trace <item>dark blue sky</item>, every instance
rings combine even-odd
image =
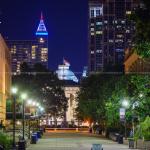
[[[2,0],[0,6],[0,19],[3,21],[0,27],[3,34],[3,36],[7,37],[12,40],[17,39],[34,39],[35,33],[39,22],[41,10],[43,13],[45,22],[47,29],[49,33],[49,65],[51,69],[57,69],[58,64],[62,63],[63,57],[67,59],[71,64],[71,69],[76,72],[82,72],[83,67],[87,64],[87,47],[88,40],[87,36],[88,20],[88,0]]]

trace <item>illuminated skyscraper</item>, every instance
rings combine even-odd
[[[106,0],[108,1],[100,0],[89,0],[89,71],[92,72],[102,72],[123,71],[124,54],[124,50],[127,48],[132,46],[132,38],[135,30],[134,23],[128,19],[127,20],[129,13],[130,15],[132,11],[135,7],[135,0]]]
[[[20,67],[21,63],[25,62],[32,68],[36,63],[40,63],[46,67],[47,69],[48,67],[48,33],[45,26],[42,13],[41,14],[40,22],[37,29],[37,30],[35,34],[36,36],[34,40],[8,40],[7,42],[9,47],[11,51],[12,59],[12,72],[15,73],[19,73],[20,71]]]

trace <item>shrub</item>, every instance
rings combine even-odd
[[[0,132],[0,145],[2,145],[5,149],[6,150],[10,150],[12,146],[12,139],[7,135],[2,132]]]
[[[150,116],[146,117],[145,121],[141,123],[140,124],[137,128],[135,133],[134,137],[136,140],[140,138],[144,138],[144,140],[150,140],[150,117],[148,117]]]

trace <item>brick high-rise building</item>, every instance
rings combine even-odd
[[[132,38],[135,31],[135,26],[133,22],[128,19],[128,15],[131,14],[132,10],[135,8],[135,4],[136,4],[134,0],[89,0],[89,71],[92,72],[114,72],[112,71],[118,72],[123,71],[124,54],[124,50],[132,45]]]
[[[25,62],[32,68],[36,63],[40,63],[46,67],[47,69],[48,67],[48,33],[45,26],[43,18],[43,16],[41,13],[41,17],[40,22],[38,28],[36,32],[36,36],[34,40],[8,40],[7,42],[9,47],[11,51],[12,61],[11,60],[12,66],[12,72],[15,74],[20,72],[20,67],[21,63]]]

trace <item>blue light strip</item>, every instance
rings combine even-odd
[[[48,35],[48,33],[40,32],[36,32],[36,35]]]

